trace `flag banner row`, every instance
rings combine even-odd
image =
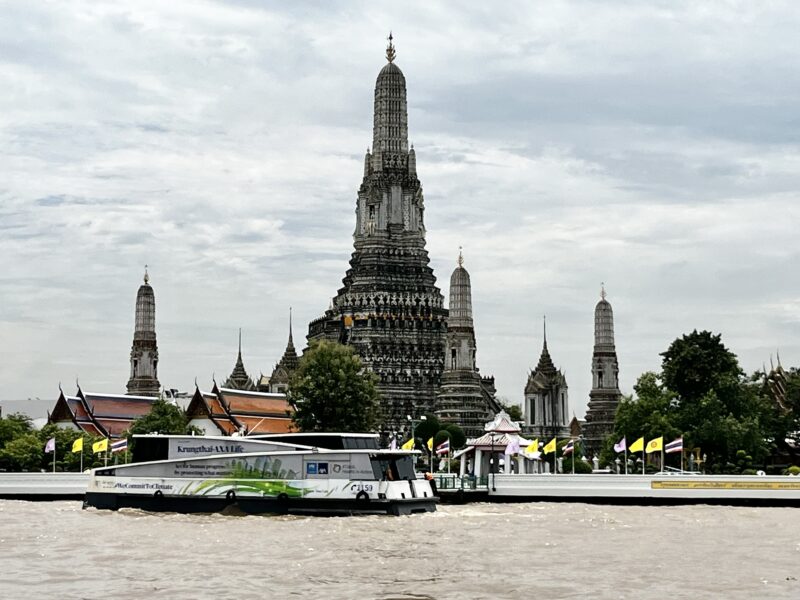
[[[683,438],[681,437],[665,445],[662,435],[645,443],[644,437],[640,437],[628,447],[625,436],[614,445],[614,451],[618,453],[627,451],[632,452],[643,452],[650,453],[662,451],[668,453],[683,452]]]

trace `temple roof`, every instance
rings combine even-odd
[[[243,429],[249,434],[256,433],[286,433],[292,431],[291,407],[286,400],[285,394],[266,393],[218,387],[215,385],[212,392],[203,392],[196,388],[195,393],[187,409],[187,414],[190,419],[208,418],[218,427],[223,434],[228,435]]]
[[[229,376],[223,383],[223,387],[235,389],[255,391],[256,385],[247,373],[243,364],[241,348],[241,328],[239,331],[239,343],[237,359],[232,372]]]
[[[271,375],[268,381],[272,381],[276,382],[285,380],[288,381],[288,377],[296,370],[299,364],[299,359],[293,343],[292,320],[291,308],[290,307],[289,326],[289,335],[287,345],[283,355],[280,360],[275,366]]]
[[[70,421],[82,430],[91,435],[96,436],[116,438],[122,436],[123,432],[129,429],[134,420],[149,413],[155,398],[151,397],[84,392],[79,388],[76,396],[66,396],[61,392],[54,408],[49,417],[49,422],[57,423]]]

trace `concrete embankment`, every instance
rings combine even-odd
[[[89,473],[0,473],[0,498],[5,499],[32,500],[57,500],[72,499],[79,500],[83,499],[89,480]]]

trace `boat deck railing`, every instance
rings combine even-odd
[[[463,477],[456,474],[436,473],[434,478],[438,490],[450,491],[461,490],[484,490],[488,489],[488,476],[483,476],[479,477],[467,475]]]

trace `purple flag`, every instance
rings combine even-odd
[[[45,453],[55,452],[55,437],[51,438],[47,441],[44,449]]]
[[[504,454],[509,455],[518,454],[520,451],[519,438],[517,438],[510,440],[506,447]]]
[[[622,440],[614,445],[614,451],[618,453],[620,452],[624,452],[626,449],[626,437],[623,437]]]

